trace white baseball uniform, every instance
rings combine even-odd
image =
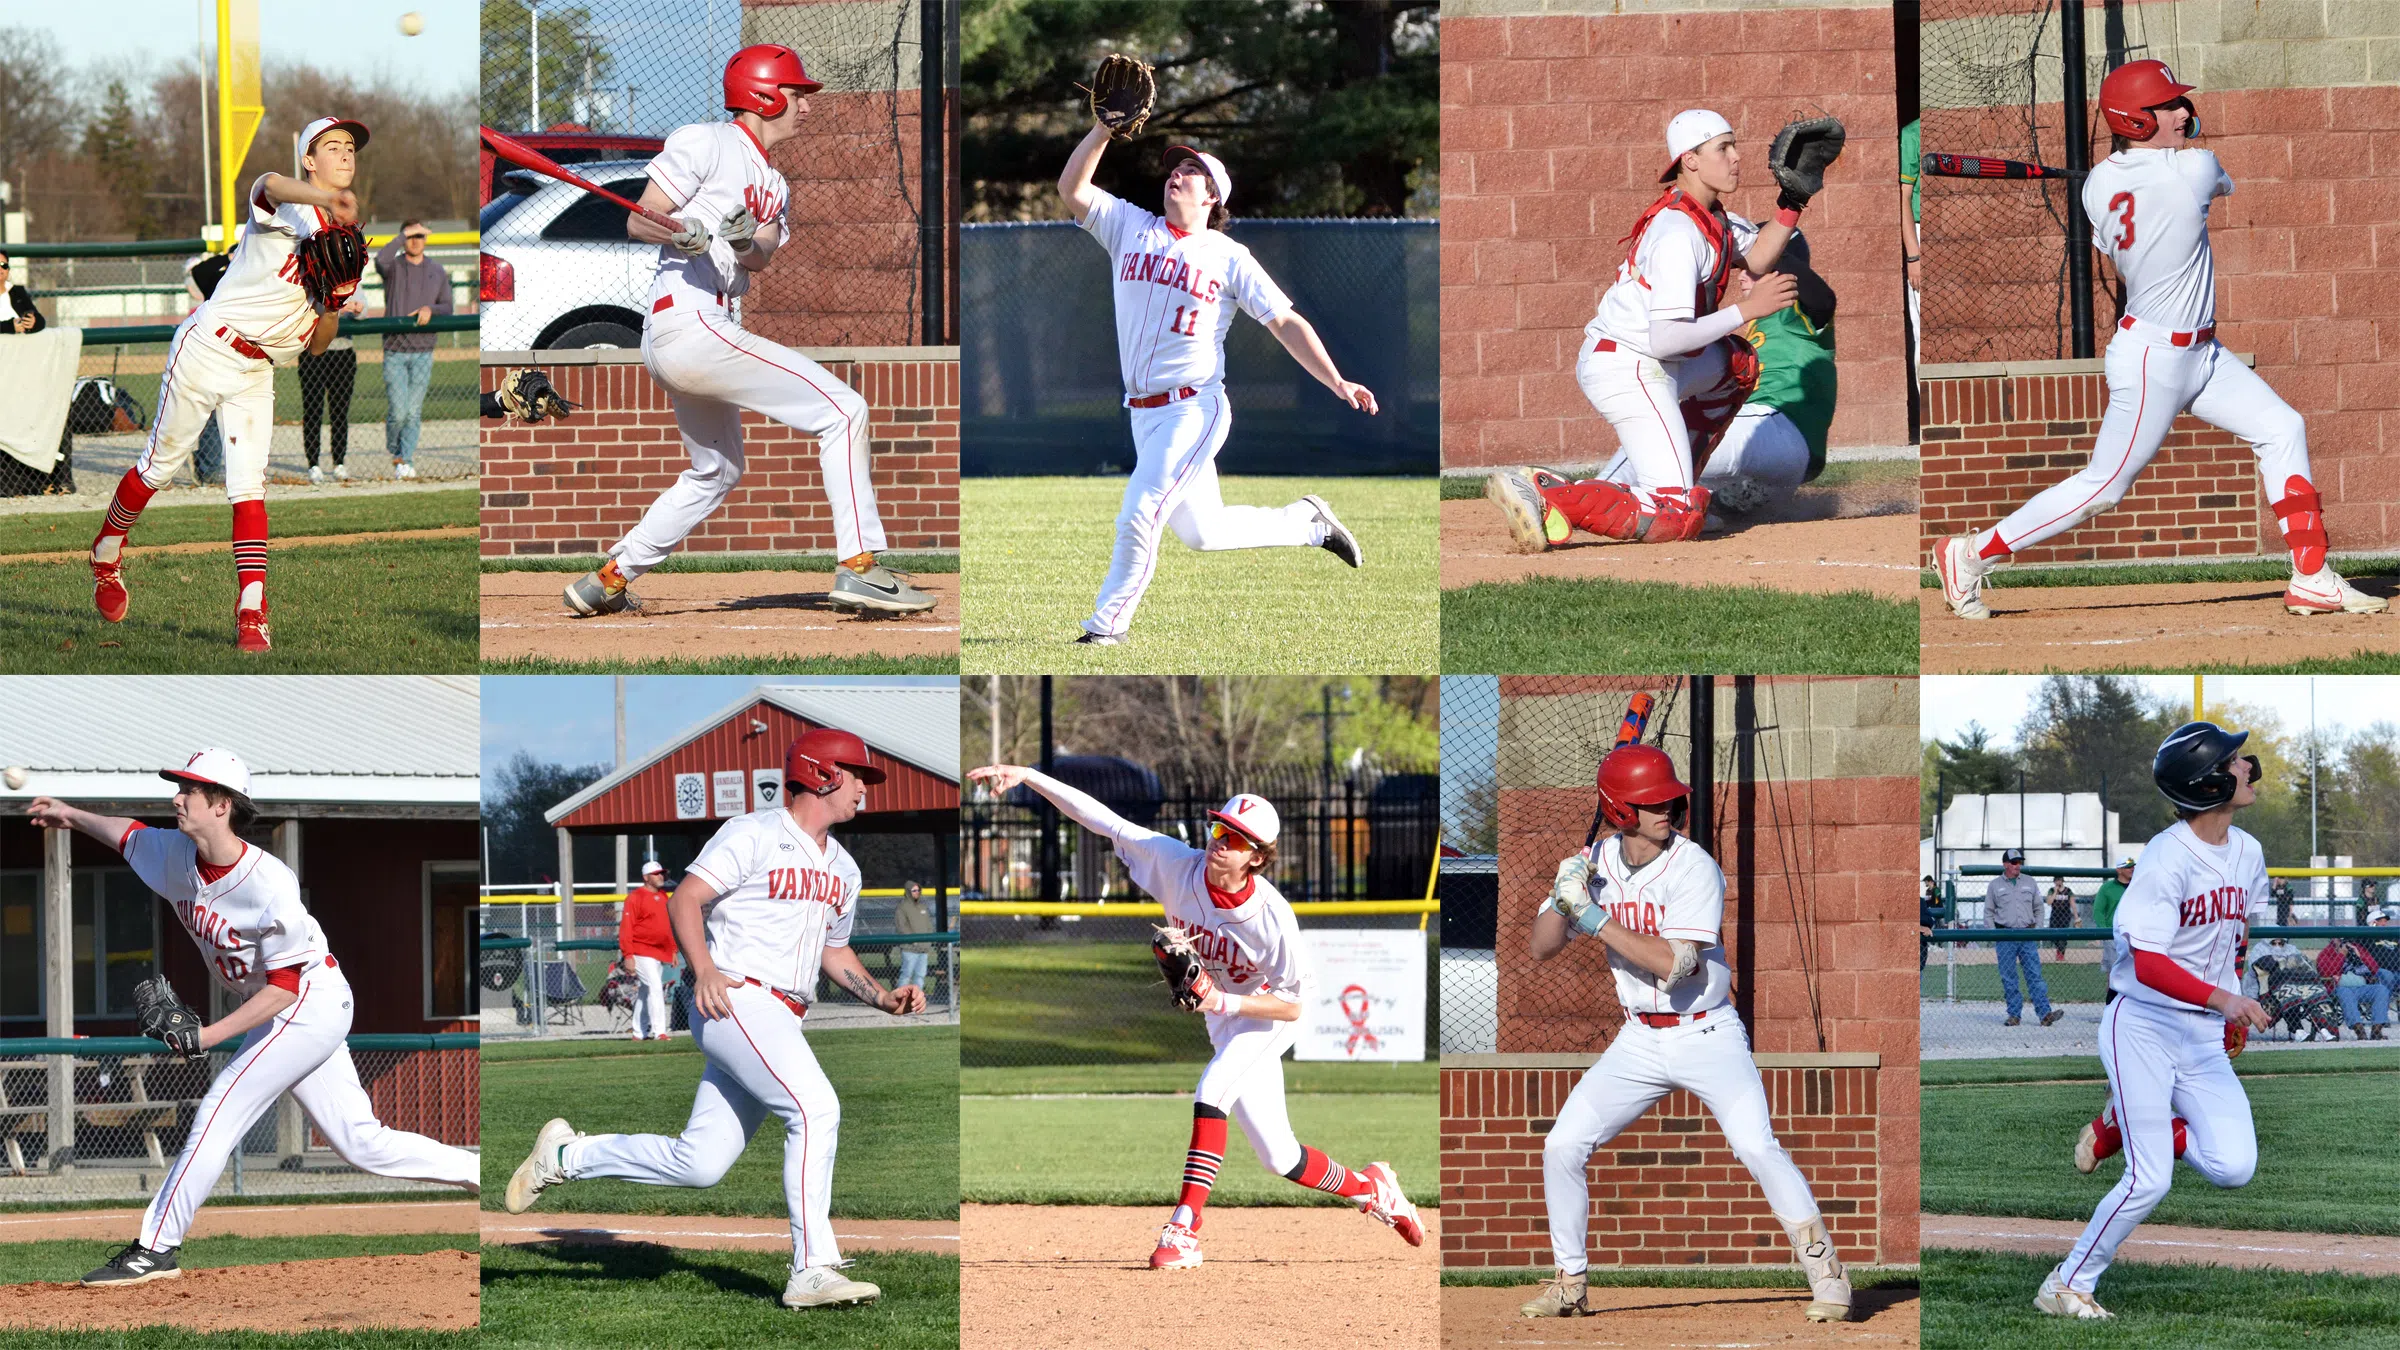
[[[2235,955],[2252,917],[2271,918],[2272,904],[2261,846],[2250,834],[2231,826],[2224,845],[2209,845],[2180,821],[2152,839],[2114,914],[2116,941],[2108,979],[2114,994],[2099,1023],[2099,1050],[2110,1081],[2110,1108],[2124,1137],[2125,1170],[2053,1275],[2063,1286],[2090,1294],[2121,1244],[2166,1196],[2172,1180],[2174,1119],[2185,1121],[2187,1143],[2181,1159],[2218,1187],[2242,1187],[2256,1170],[2257,1148],[2250,1104],[2223,1049],[2225,1018],[2212,1010],[2175,999],[2141,982],[2135,975],[2135,950],[2163,954],[2204,983],[2239,994]]]
[[[1570,1093],[1544,1143],[1544,1191],[1556,1267],[1571,1275],[1586,1271],[1590,1201],[1587,1168],[1592,1155],[1676,1087],[1690,1091],[1702,1101],[1782,1222],[1798,1226],[1820,1217],[1807,1181],[1773,1133],[1770,1107],[1741,1021],[1730,1003],[1731,976],[1721,940],[1725,883],[1719,866],[1696,844],[1678,833],[1661,855],[1637,869],[1626,864],[1620,836],[1610,835],[1585,852],[1591,864],[1588,894],[1617,923],[1639,933],[1700,944],[1699,966],[1673,986],[1612,951],[1609,956],[1619,1002],[1629,1015],[1618,1035]],[[1681,1018],[1678,1024],[1654,1026],[1641,1020],[1641,1015]]]
[[[134,826],[119,842],[119,851],[142,882],[166,901],[204,955],[212,975],[245,1000],[274,983],[298,995],[288,1008],[248,1032],[198,1103],[186,1141],[145,1212],[139,1241],[156,1252],[177,1248],[238,1143],[284,1092],[289,1091],[334,1150],[351,1165],[379,1175],[477,1188],[480,1174],[479,1155],[419,1134],[392,1129],[378,1121],[345,1044],[353,1019],[353,995],[314,918],[302,906],[297,878],[280,859],[246,843],[237,862],[222,870],[201,865],[194,840],[178,831]]]
[[[709,1188],[721,1180],[769,1112],[785,1123],[784,1180],[793,1244],[792,1270],[839,1265],[842,1261],[829,1218],[841,1105],[802,1033],[805,1005],[814,999],[823,951],[848,945],[861,885],[861,872],[841,844],[829,836],[820,847],[781,805],[738,816],[721,826],[689,870],[717,891],[705,925],[709,952],[718,969],[732,982],[730,1018],[707,1018],[693,1008],[692,1036],[707,1060],[685,1130],[678,1136],[607,1134],[582,1138],[566,1146],[561,1160],[568,1179],[613,1178],[655,1185]]]
[[[210,415],[218,416],[223,438],[227,498],[234,502],[262,499],[274,418],[274,366],[292,364],[304,348],[319,316],[299,281],[293,258],[300,241],[334,224],[321,209],[294,204],[268,205],[263,174],[250,188],[248,215],[217,289],[179,324],[168,348],[157,411],[145,449],[134,466],[143,483],[154,490],[167,484],[191,457]]]
[[[2235,191],[2233,181],[2208,149],[2134,149],[2117,152],[2090,171],[2082,192],[2095,246],[2107,254],[2125,286],[2126,315],[2108,342],[2103,365],[2110,396],[2089,464],[2075,475],[2042,491],[1974,541],[1976,553],[2003,556],[2059,535],[2116,505],[2155,455],[2176,416],[2187,410],[2251,444],[2270,502],[2280,502],[2299,488],[2312,494],[2305,422],[2264,380],[2214,340],[2214,273],[2207,224],[2212,201]]]
[[[1709,391],[1725,377],[1728,356],[1722,338],[1742,326],[1731,295],[1713,293],[1720,274],[1728,280],[1758,235],[1758,227],[1739,215],[1723,213],[1736,257],[1726,259],[1717,241],[1684,210],[1671,206],[1651,216],[1585,330],[1576,365],[1577,384],[1619,437],[1618,458],[1602,476],[1632,487],[1645,510],[1656,506],[1660,489],[1687,490],[1695,485],[1690,436],[1679,407],[1684,398]],[[1653,355],[1652,324],[1696,320],[1709,338],[1699,349],[1663,357]]]
[[[646,167],[648,175],[674,202],[669,214],[699,222],[713,236],[706,252],[687,256],[667,243],[660,246],[641,346],[646,369],[669,394],[691,468],[684,471],[610,552],[629,581],[656,566],[721,506],[745,472],[740,417],[745,408],[818,438],[820,468],[840,560],[887,546],[871,483],[869,409],[864,398],[811,359],[742,328],[728,306],[747,292],[751,279],[729,243],[713,237],[727,215],[746,206],[762,234],[788,242],[789,185],[745,126],[731,121],[680,126]]]
[[[1112,562],[1084,631],[1109,637],[1124,634],[1155,571],[1161,526],[1171,527],[1187,547],[1197,550],[1320,545],[1327,529],[1305,502],[1278,508],[1224,505],[1214,462],[1230,431],[1231,411],[1224,389],[1224,343],[1237,307],[1264,325],[1294,311],[1291,302],[1245,247],[1216,230],[1186,231],[1109,193],[1097,192],[1081,224],[1112,258],[1112,284],[1120,361],[1138,459],[1119,511]],[[1141,408],[1131,404],[1161,398],[1165,403]]]

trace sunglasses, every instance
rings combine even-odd
[[[1251,851],[1255,847],[1251,840],[1220,822],[1212,824],[1211,833],[1212,841],[1222,844],[1230,851],[1239,852]]]

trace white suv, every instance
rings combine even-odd
[[[629,240],[624,231],[628,210],[577,187],[527,171],[513,171],[500,178],[499,192],[480,212],[481,258],[480,346],[489,352],[564,348],[638,348],[658,247]],[[571,166],[581,177],[636,202],[647,185],[646,159],[588,161]]]

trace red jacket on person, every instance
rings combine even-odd
[[[645,956],[673,964],[678,958],[678,951],[667,916],[667,893],[644,883],[630,890],[625,901],[619,929],[619,944],[623,957]]]
[[[2354,950],[2365,963],[2367,976],[2371,981],[2381,968],[2367,945],[2338,938],[2321,951],[2315,961],[2319,974],[2329,984],[2337,983],[2347,963],[2346,950]]]

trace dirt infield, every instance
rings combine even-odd
[[[1762,586],[1806,594],[1864,590],[1893,601],[1907,598],[1918,586],[1917,525],[1913,510],[1907,513],[1761,522],[1695,541],[1657,545],[1607,542],[1579,533],[1565,545],[1540,554],[1517,553],[1499,510],[1480,498],[1442,502],[1440,586],[1446,590],[1484,582],[1516,582],[1535,576],[1665,582],[1689,585]]]
[[[697,660],[728,656],[956,656],[959,644],[958,573],[913,573],[914,584],[939,598],[937,606],[923,615],[865,619],[829,605],[830,573],[770,571],[651,574],[634,583],[642,611],[585,619],[565,613],[559,594],[574,576],[557,572],[487,573],[481,577],[481,655],[487,660],[533,657],[567,662]]]
[[[2400,653],[2400,615],[2295,615],[2282,609],[2280,582],[2185,582],[2159,585],[1998,588],[1983,593],[1993,618],[1982,621],[1963,621],[1950,614],[1937,588],[1919,590],[1922,674],[2034,672],[2126,667],[2178,670],[2231,663],[2284,664],[2306,659],[2347,657],[2363,649]],[[2365,578],[2359,590],[2390,597],[2394,586],[2388,578]]]
[[[354,1257],[184,1271],[181,1278],[113,1288],[87,1288],[75,1283],[0,1284],[0,1329],[64,1328],[117,1329],[165,1325],[196,1333],[244,1330],[284,1333],[392,1328],[432,1331],[470,1330],[479,1324],[480,1255],[470,1251],[443,1251],[417,1255]]]
[[[225,1236],[272,1237],[325,1234],[384,1235],[388,1234],[471,1232],[477,1227],[479,1210],[473,1200],[414,1203],[373,1203],[270,1205],[204,1205],[197,1213],[188,1236],[200,1239]],[[0,1241],[79,1239],[125,1242],[135,1238],[145,1211],[139,1207],[32,1213],[0,1214]]]
[[[1915,1347],[1920,1344],[1917,1291],[1911,1287],[1866,1289],[1854,1293],[1853,1322],[1815,1324],[1802,1315],[1810,1297],[1808,1289],[1698,1289],[1592,1286],[1586,1300],[1594,1315],[1588,1318],[1527,1320],[1517,1310],[1538,1291],[1538,1282],[1516,1287],[1451,1287],[1441,1290],[1441,1329],[1443,1346],[1602,1346],[1655,1348],[1751,1346],[1755,1345]]]
[[[562,1213],[517,1216],[485,1211],[480,1223],[485,1244],[534,1245],[553,1243],[596,1245],[643,1243],[679,1248],[711,1249],[788,1250],[792,1244],[790,1224],[786,1219]],[[835,1219],[835,1236],[842,1250],[910,1250],[955,1255],[961,1248],[958,1224],[936,1221]]]
[[[1012,1350],[1063,1345],[1320,1346],[1434,1347],[1439,1215],[1422,1210],[1429,1239],[1422,1248],[1410,1248],[1391,1231],[1354,1212],[1329,1207],[1209,1209],[1201,1232],[1206,1262],[1195,1270],[1153,1271],[1146,1266],[1162,1217],[1160,1208],[967,1205],[962,1212],[962,1350]]]
[[[273,544],[278,551],[299,547],[320,546],[403,540],[469,538],[478,535],[477,526],[461,526],[320,535],[305,535],[276,539]],[[200,541],[141,547],[128,550],[126,556],[161,555],[181,555],[230,552],[233,545],[229,541]],[[0,555],[0,564],[78,562],[86,560],[90,555],[88,548],[69,551]]]
[[[2118,1249],[2117,1259],[2136,1262],[2197,1264],[2302,1271],[2329,1271],[2378,1276],[2400,1276],[2400,1238],[2322,1233],[2219,1230],[2145,1223]],[[2070,1250],[2086,1224],[2079,1221],[2054,1221],[2007,1217],[1924,1215],[1919,1222],[1925,1246],[1979,1249],[2025,1255],[2062,1256]]]

